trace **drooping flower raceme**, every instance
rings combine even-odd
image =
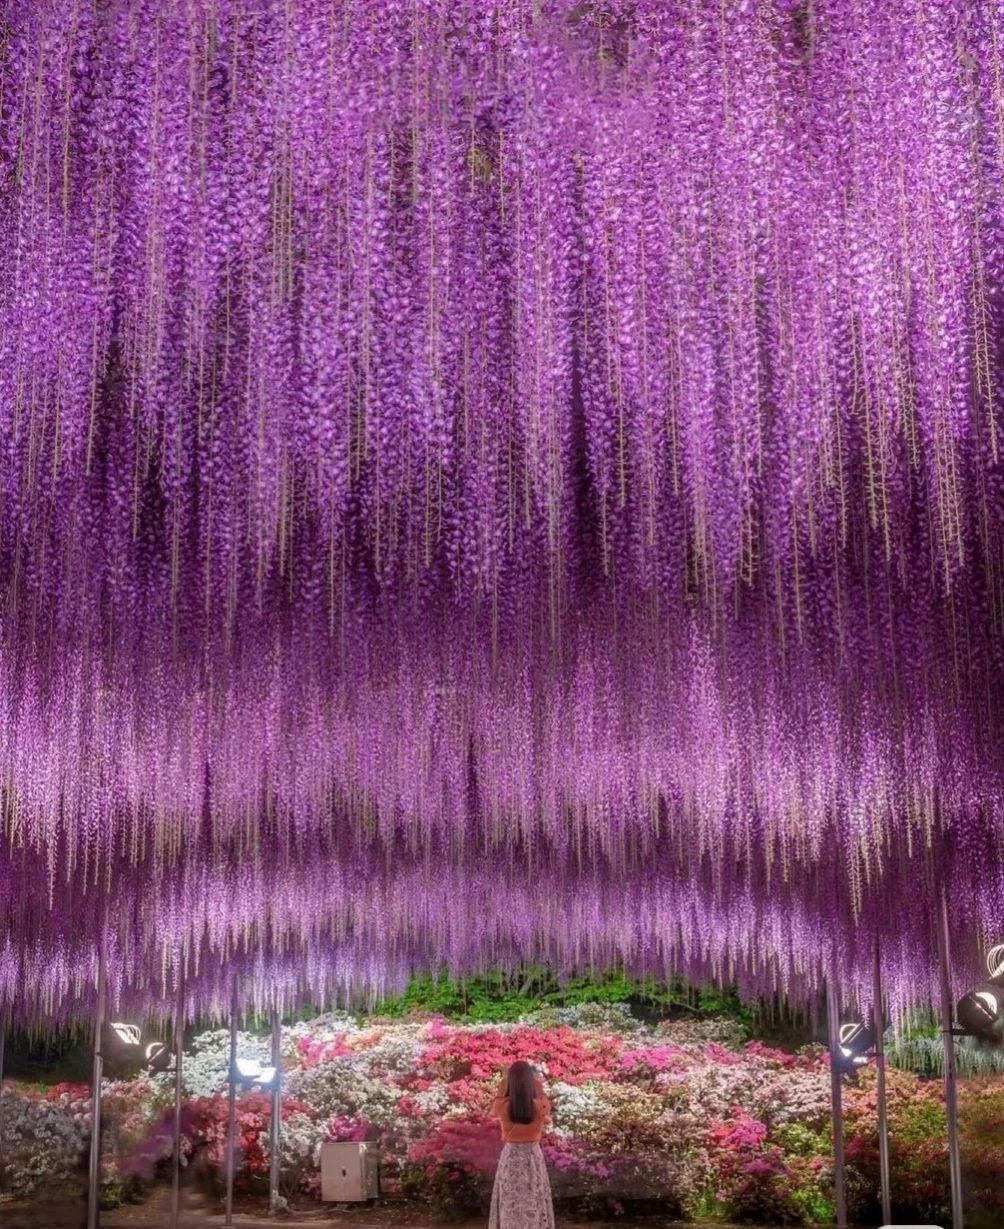
[[[224,1011],[238,974],[244,1007],[375,997],[417,969],[622,964],[659,977],[676,970],[810,1001],[839,954],[844,992],[868,994],[872,940],[881,931],[895,1010],[930,996],[935,879],[950,883],[960,979],[1004,913],[1004,442],[1001,10],[965,0],[707,5],[695,0],[340,1],[16,4],[0,10],[0,1006],[49,1022],[88,1013],[103,945],[115,1001],[166,1013],[184,977],[190,1010]]]

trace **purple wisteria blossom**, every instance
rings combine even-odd
[[[999,4],[766,0],[711,6],[699,0],[343,0],[0,3],[0,1010],[37,1023],[86,1013],[102,943],[116,1001],[166,1011],[182,975],[194,1010],[221,1010],[237,970],[247,1005],[374,997],[419,969],[551,964],[561,970],[620,964],[643,974],[687,973],[807,1002],[838,963],[846,994],[868,993],[873,942],[881,934],[893,1008],[934,996],[932,925],[939,890],[947,884],[960,980],[1004,926],[1004,11]]]

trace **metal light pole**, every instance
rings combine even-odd
[[[835,983],[835,977],[831,975],[827,983],[827,1014],[830,1061],[831,1092],[833,1127],[834,1191],[837,1229],[847,1229],[845,1157],[843,1123],[841,1076],[839,1061],[839,1034],[840,1030],[838,993]]]
[[[961,1164],[958,1131],[957,1080],[955,1046],[953,1029],[954,1011],[950,975],[950,942],[946,890],[942,882],[938,910],[937,929],[941,998],[941,1007],[945,1062],[944,1071],[946,1111],[949,1151],[949,1163],[951,1194],[952,1229],[963,1229],[964,1221],[962,1194]]]
[[[281,1019],[277,1009],[273,1009],[272,1018],[272,1038],[271,1061],[275,1072],[271,1094],[270,1147],[270,1183],[269,1206],[271,1215],[279,1211],[279,1179],[280,1159],[279,1152],[281,1121],[281,1102],[282,1098],[281,1079]]]
[[[3,1189],[4,1181],[3,1138],[3,1086],[6,1030],[0,1026],[0,1193]]]
[[[180,1209],[181,1131],[182,1084],[183,1044],[185,1019],[184,976],[179,972],[178,993],[174,1021],[174,1042],[175,1064],[172,1167],[171,1209],[170,1216],[171,1229],[178,1229]]]
[[[873,1029],[875,1038],[880,1175],[882,1215],[884,1226],[892,1222],[891,1206],[891,1185],[886,1087],[886,1066],[884,1050],[884,1020],[882,1006],[881,964],[879,942],[876,937],[874,960],[873,1001]]]
[[[236,978],[233,985],[230,1020],[229,1073],[228,1100],[228,1122],[226,1166],[225,1229],[230,1229],[233,1225],[233,1200],[235,1168],[236,1095],[237,1000],[237,986]]]
[[[91,1094],[92,1112],[88,1185],[87,1229],[97,1229],[99,1220],[100,1146],[101,1122],[101,1095],[103,1064],[101,1049],[104,1030],[106,1005],[106,971],[105,938],[102,933],[98,956],[98,977],[93,1039],[93,1057]]]

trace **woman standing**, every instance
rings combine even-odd
[[[550,1115],[550,1106],[541,1081],[529,1063],[520,1061],[512,1064],[497,1093],[492,1109],[501,1123],[503,1146],[492,1194],[489,1229],[554,1229],[554,1214],[549,1182],[539,1142]]]

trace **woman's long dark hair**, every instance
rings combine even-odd
[[[509,1104],[509,1116],[513,1123],[531,1124],[534,1120],[534,1108],[535,1074],[534,1069],[527,1061],[517,1061],[510,1066],[507,1078],[507,1093]]]

